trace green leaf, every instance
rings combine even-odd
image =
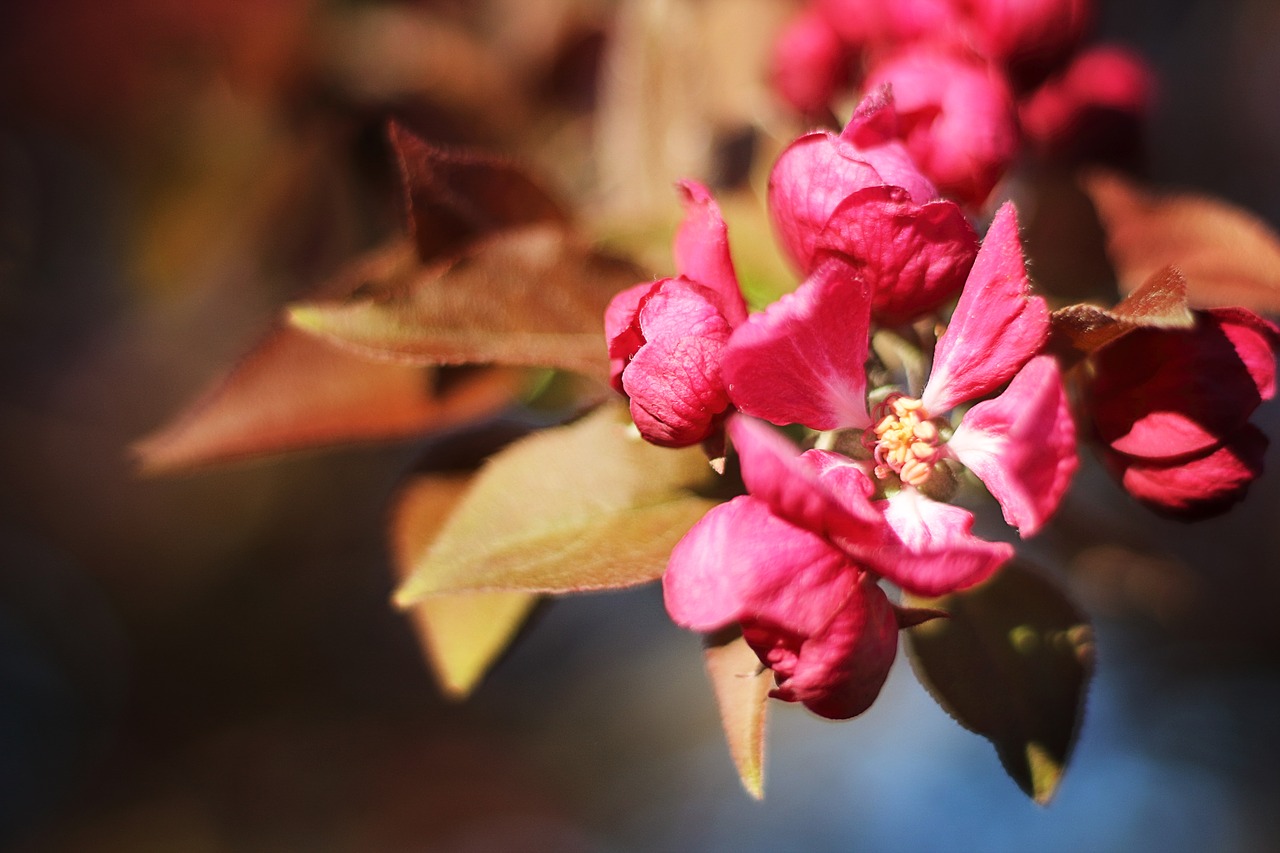
[[[403,607],[435,594],[489,591],[553,593],[626,587],[654,579],[662,574],[671,548],[714,503],[692,491],[709,482],[712,470],[698,448],[675,450],[649,445],[636,434],[621,404],[609,404],[572,425],[548,429],[517,442],[490,459],[429,550],[397,593],[396,600]]]
[[[1006,771],[1026,794],[1043,806],[1053,796],[1069,758],[1080,723],[1093,659],[1092,630],[1085,617],[1055,584],[1026,565],[1013,561],[982,586],[937,599],[923,600],[908,597],[910,604],[946,610],[951,618],[930,621],[908,631],[908,650],[914,671],[939,704],[963,726],[991,740]]]
[[[505,365],[555,367],[607,379],[609,369],[603,322],[604,310],[616,292],[647,277],[634,265],[587,248],[558,225],[539,224],[500,232],[471,245],[460,257],[416,270],[387,292],[332,301],[314,301],[291,306],[288,315],[293,326],[371,359],[410,364],[492,363]]]
[[[764,668],[739,631],[733,630],[706,637],[704,662],[715,693],[730,754],[745,790],[755,799],[763,799],[765,734],[768,694],[772,684],[772,672]]]
[[[460,699],[468,696],[500,655],[504,652],[539,600],[537,595],[519,592],[499,592],[433,596],[410,606],[409,613],[426,658],[442,689],[452,698]],[[394,563],[399,578],[407,578],[417,561],[427,552],[454,508],[469,488],[473,476],[469,474],[426,474],[413,477],[397,494],[391,516],[391,537]]]

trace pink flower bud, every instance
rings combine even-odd
[[[898,134],[897,116],[887,89],[866,97],[841,135],[816,131],[800,138],[785,150],[776,163],[769,182],[769,210],[784,251],[806,277],[814,271],[824,251],[835,251],[857,261],[860,274],[872,287],[874,316],[882,322],[902,323],[938,307],[962,287],[977,250],[976,235],[955,203],[938,199],[935,185],[917,168]]]
[[[1218,514],[1242,498],[1251,482],[1260,474],[1267,440],[1248,420],[1261,401],[1274,397],[1276,380],[1275,355],[1280,342],[1280,329],[1242,307],[1196,311],[1197,325],[1193,330],[1135,329],[1093,355],[1094,376],[1087,389],[1087,403],[1096,436],[1102,443],[1107,461],[1131,495],[1158,511],[1187,519]]]
[[[873,68],[866,81],[868,89],[891,86],[899,118],[899,132],[916,163],[944,194],[976,206],[985,200],[1018,152],[1017,119],[1012,95],[1002,76],[979,60],[963,57],[953,51],[918,45],[898,53]]]
[[[817,7],[827,18],[833,28],[850,44],[859,47],[876,47],[919,40],[936,41],[952,41],[960,37],[964,27],[962,0],[829,0],[818,0]]]
[[[1016,81],[1028,87],[1033,86],[1063,63],[1077,47],[1092,23],[1093,7],[1091,0],[969,0],[977,45],[984,55],[1004,63]]]
[[[1144,61],[1124,48],[1113,46],[1099,46],[1078,54],[1064,73],[1046,82],[1020,106],[1022,128],[1028,140],[1046,156],[1069,161],[1089,160],[1114,162],[1132,160],[1139,152],[1142,126],[1150,106],[1154,90],[1153,74]]]
[[[836,92],[850,84],[854,52],[836,33],[823,15],[811,8],[793,21],[782,33],[774,45],[771,73],[772,84],[782,99],[798,112],[810,116],[822,115],[828,110]]]

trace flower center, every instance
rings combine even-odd
[[[876,463],[875,473],[878,478],[885,479],[895,475],[905,484],[918,487],[925,483],[931,475],[935,464],[942,456],[941,439],[938,428],[930,419],[920,400],[895,392],[873,408],[873,416],[876,420],[875,426],[864,434],[864,441],[872,452]]]

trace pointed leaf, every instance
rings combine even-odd
[[[393,439],[458,425],[490,414],[512,403],[528,382],[523,370],[491,368],[470,374],[437,389],[435,368],[372,362],[291,329],[275,330],[221,381],[171,423],[140,440],[134,447],[144,473],[170,472],[246,458],[350,442]]]
[[[425,141],[398,123],[392,122],[387,129],[397,159],[403,185],[409,228],[422,261],[428,262],[453,253],[475,240],[497,231],[540,222],[567,224],[567,215],[552,197],[517,166],[496,157],[473,151],[441,149]]]
[[[1123,292],[1132,291],[1166,265],[1176,265],[1187,279],[1190,304],[1195,307],[1238,305],[1262,312],[1280,312],[1280,236],[1253,214],[1218,199],[1186,193],[1154,194],[1114,174],[1098,172],[1087,177],[1083,186],[1093,202],[1107,236],[1108,250]]]
[[[1195,321],[1187,302],[1187,281],[1177,267],[1167,266],[1157,271],[1112,309],[1086,304],[1069,305],[1051,314],[1051,333],[1050,348],[1060,359],[1075,360],[1085,357],[1135,328],[1191,328]]]
[[[1042,806],[1052,797],[1068,761],[1080,723],[1093,657],[1092,632],[1086,618],[1056,585],[1023,563],[1010,562],[985,585],[930,601],[907,597],[909,605],[943,609],[952,617],[928,622],[908,631],[908,648],[914,671],[939,704],[963,726],[991,740],[1004,767],[1020,788]]]
[[[452,698],[464,699],[508,646],[539,599],[536,595],[518,592],[499,592],[432,596],[410,607],[410,615],[427,659],[442,689]],[[427,553],[447,518],[469,487],[473,477],[469,474],[428,474],[415,477],[398,492],[391,518],[392,547],[397,575],[402,580],[408,577],[416,563]]]
[[[763,799],[765,732],[769,690],[772,686],[772,676],[736,628],[706,638],[704,662],[715,693],[723,727],[732,759],[745,789],[755,800]]]
[[[672,547],[714,503],[690,491],[711,479],[706,457],[697,449],[672,450],[648,444],[637,436],[621,404],[609,404],[575,424],[546,430],[518,442],[492,457],[447,523],[432,548],[398,592],[395,600],[404,607],[433,594],[499,590],[552,593],[625,587],[660,577]]]
[[[322,337],[366,358],[413,364],[497,363],[508,365],[557,367],[607,379],[609,366],[602,319],[611,296],[646,276],[632,264],[590,250],[553,224],[507,230],[471,246],[460,258],[426,267],[402,279],[390,292],[370,298],[361,295],[343,300],[302,303],[289,308],[289,321],[297,328]]]

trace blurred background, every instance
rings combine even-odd
[[[1227,517],[1193,526],[1156,519],[1130,502],[1088,458],[1060,518],[1032,553],[1061,574],[1097,625],[1099,662],[1074,760],[1055,800],[1036,808],[1005,776],[986,741],[957,727],[899,664],[878,704],[857,722],[835,725],[775,702],[771,718],[765,802],[742,793],[724,745],[696,637],[674,628],[654,587],[553,602],[466,703],[442,699],[408,622],[388,603],[394,583],[385,535],[386,498],[424,449],[422,441],[343,449],[170,477],[138,477],[129,446],[173,417],[263,335],[283,302],[303,294],[358,253],[398,232],[399,197],[383,127],[394,115],[438,143],[478,146],[519,157],[578,210],[579,219],[599,238],[626,231],[645,263],[664,273],[675,209],[671,181],[702,176],[727,192],[745,181],[798,126],[772,99],[761,72],[771,36],[794,8],[781,0],[17,0],[0,6],[0,842],[14,850],[430,850],[430,851],[1280,850],[1280,458]],[[1273,0],[1108,0],[1103,3],[1097,35],[1138,49],[1161,80],[1145,174],[1153,183],[1209,191],[1280,224],[1280,7]],[[1077,226],[1039,219],[1069,247]],[[1053,237],[1041,237],[1042,263],[1051,275]],[[1263,429],[1280,436],[1280,414],[1262,412]]]

